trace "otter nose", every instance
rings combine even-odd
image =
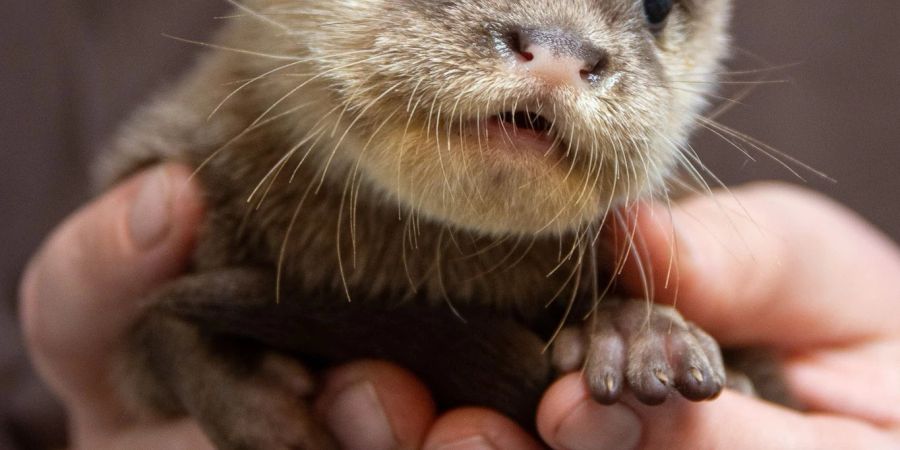
[[[578,86],[592,83],[598,80],[609,65],[609,56],[607,52],[569,32],[559,29],[520,29],[513,32],[510,48],[516,55],[516,65],[520,70],[524,70],[547,81]]]

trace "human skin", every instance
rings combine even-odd
[[[784,375],[793,395],[809,408],[804,414],[727,391],[713,402],[693,404],[673,398],[661,407],[645,407],[632,402],[608,408],[591,403],[578,375],[567,376],[549,389],[537,415],[540,432],[554,448],[571,450],[593,448],[629,448],[625,444],[597,445],[601,436],[623,436],[642,449],[756,449],[763,448],[816,449],[900,449],[900,252],[894,243],[847,209],[822,196],[790,185],[765,183],[746,186],[733,191],[687,199],[671,209],[649,206],[642,208],[634,221],[647,249],[643,265],[653,267],[654,301],[676,305],[683,315],[714,336],[725,347],[767,346],[784,355]],[[642,292],[640,275],[633,261],[623,275],[633,292]],[[630,424],[631,434],[620,430]]]
[[[116,396],[113,379],[122,342],[145,307],[138,301],[156,287],[185,271],[197,229],[203,218],[202,192],[190,180],[191,169],[173,164],[139,173],[72,215],[52,233],[28,266],[20,288],[21,318],[32,360],[42,377],[61,399],[69,412],[72,448],[95,449],[196,449],[213,448],[192,420],[154,421],[124,414],[125,408]],[[346,449],[419,449],[426,438],[450,436],[465,440],[488,432],[503,448],[537,448],[535,443],[511,421],[493,413],[464,411],[448,414],[437,420],[433,402],[425,386],[403,369],[385,363],[364,361],[332,370],[324,376],[315,409]],[[302,375],[297,383],[308,382]]]
[[[690,448],[900,448],[900,266],[900,254],[894,244],[845,209],[812,193],[781,185],[758,185],[684,201],[670,210],[649,206],[640,208],[633,222],[646,243],[644,257],[654,268],[654,301],[676,304],[685,317],[707,330],[725,346],[769,345],[784,353],[787,382],[811,412],[797,413],[728,391],[715,401],[697,404],[672,398],[663,406],[647,407],[629,399],[611,408],[594,403],[577,373],[562,378],[549,389],[539,409],[536,423],[543,439],[555,449]],[[203,212],[202,193],[189,181],[190,169],[168,164],[133,177],[74,214],[54,232],[30,263],[21,287],[21,318],[35,366],[69,409],[72,447],[98,449],[131,448],[212,448],[197,426],[190,419],[166,422],[125,415],[111,383],[120,347],[128,330],[145,306],[135,300],[184,271]],[[349,449],[468,448],[526,449],[542,447],[511,421],[489,410],[469,408],[438,415],[426,387],[401,367],[365,360],[324,373],[315,403],[316,411],[342,444]],[[624,273],[624,282],[640,295],[642,283],[633,260]]]

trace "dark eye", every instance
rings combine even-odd
[[[644,0],[644,6],[646,17],[652,29],[657,30],[662,28],[673,8],[674,0]]]

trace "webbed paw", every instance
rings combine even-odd
[[[664,402],[670,394],[677,392],[688,399],[696,401],[711,399],[719,395],[725,383],[726,374],[719,346],[710,336],[693,324],[686,321],[673,308],[638,300],[620,301],[604,301],[583,326],[565,328],[554,344],[552,357],[555,368],[563,373],[583,368],[585,378],[592,394],[599,403],[612,404],[620,399],[626,387],[643,403],[654,405]]]

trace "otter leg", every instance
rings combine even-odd
[[[536,407],[553,374],[549,361],[543,352],[544,341],[520,322],[480,310],[462,311],[463,320],[448,308],[414,301],[393,307],[386,306],[386,301],[346,301],[341,293],[310,295],[285,290],[276,300],[274,275],[269,272],[244,269],[230,269],[183,278],[162,292],[156,304],[160,312],[153,325],[142,335],[150,344],[140,344],[158,360],[152,365],[153,372],[162,374],[167,384],[182,387],[177,394],[192,415],[206,415],[217,422],[208,426],[217,434],[227,424],[243,431],[244,425],[234,425],[241,416],[266,415],[270,412],[250,412],[251,408],[264,406],[254,400],[233,399],[237,394],[259,397],[255,366],[237,355],[258,355],[262,346],[312,361],[334,364],[365,358],[380,359],[399,364],[419,376],[431,390],[439,407],[444,409],[462,406],[483,406],[497,410],[533,430]],[[234,378],[235,387],[206,393],[201,388],[223,384],[217,378]],[[189,358],[192,365],[181,363],[175,358]]]
[[[714,398],[722,391],[726,376],[721,352],[716,342],[702,330],[682,318],[673,308],[637,300],[603,302],[585,324],[568,328],[561,334],[554,345],[552,359],[557,370],[561,372],[576,370],[583,364],[586,381],[595,400],[608,405],[619,400],[626,386],[641,402],[652,405],[664,402],[669,395],[676,392],[688,399],[696,401]]]
[[[313,379],[297,361],[243,339],[214,334],[166,309],[167,302],[214,296],[223,304],[230,302],[260,301],[259,283],[244,285],[231,281],[222,285],[222,277],[183,278],[157,294],[155,305],[134,330],[125,364],[122,382],[123,394],[140,409],[167,416],[190,415],[196,420],[216,447],[225,450],[250,449],[269,450],[337,448],[332,439],[312,415],[309,397],[313,394]]]

